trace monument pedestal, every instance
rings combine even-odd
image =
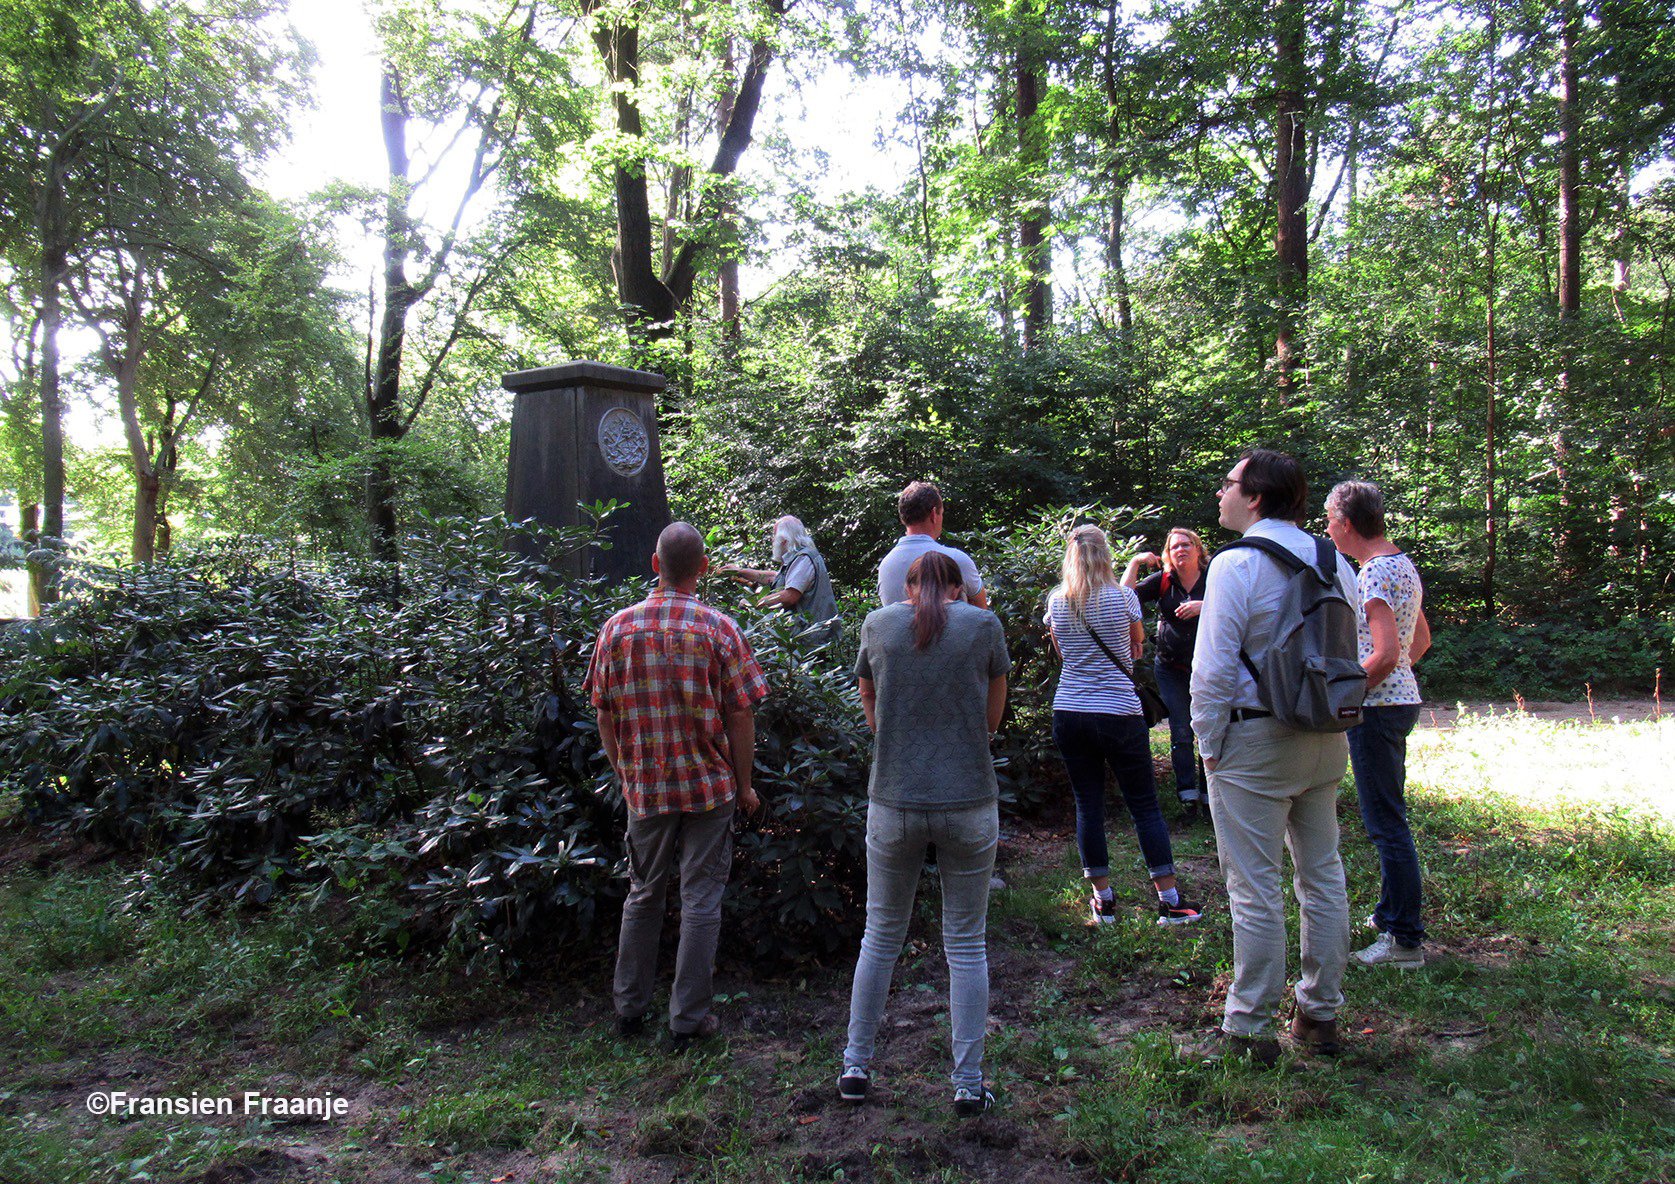
[[[577,505],[614,498],[629,505],[608,519],[606,530],[612,549],[589,548],[562,563],[576,575],[621,579],[651,575],[650,559],[661,531],[671,521],[657,432],[656,397],[667,385],[663,375],[594,362],[574,361],[502,375],[502,386],[514,393],[505,512],[514,520],[533,518],[550,525],[575,526],[583,521]]]

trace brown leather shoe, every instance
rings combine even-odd
[[[1278,1042],[1270,1037],[1250,1037],[1234,1035],[1218,1028],[1202,1040],[1181,1045],[1178,1052],[1181,1059],[1201,1063],[1213,1063],[1225,1060],[1247,1059],[1263,1067],[1273,1067],[1282,1055]]]
[[[704,1041],[716,1034],[721,1027],[719,1018],[713,1011],[705,1014],[694,1030],[684,1033],[679,1033],[669,1028],[668,1035],[670,1051],[677,1053],[683,1052],[694,1043]]]
[[[1316,1020],[1297,1012],[1291,1021],[1290,1032],[1293,1039],[1307,1051],[1321,1055],[1337,1055],[1341,1050],[1335,1019]]]

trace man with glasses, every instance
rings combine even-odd
[[[1208,776],[1211,809],[1234,928],[1234,971],[1220,1030],[1183,1053],[1198,1061],[1243,1056],[1271,1066],[1280,1054],[1272,1025],[1285,990],[1287,949],[1282,872],[1284,850],[1290,847],[1300,917],[1301,973],[1291,1034],[1303,1048],[1324,1054],[1338,1051],[1336,1021],[1349,949],[1348,903],[1336,815],[1336,793],[1349,761],[1344,734],[1303,731],[1282,725],[1263,707],[1253,670],[1260,669],[1291,573],[1275,559],[1252,547],[1229,547],[1213,558],[1200,620],[1191,681],[1192,720]],[[1219,522],[1242,536],[1275,540],[1310,565],[1316,561],[1316,539],[1298,526],[1306,512],[1307,482],[1295,458],[1280,452],[1257,448],[1244,454],[1219,485]],[[1354,572],[1341,554],[1337,559],[1339,591],[1352,606],[1360,603]]]

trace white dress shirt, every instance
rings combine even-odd
[[[1254,548],[1223,549],[1211,560],[1193,660],[1191,680],[1191,720],[1205,761],[1219,759],[1223,736],[1235,708],[1263,709],[1255,680],[1240,658],[1241,647],[1259,669],[1267,650],[1277,611],[1292,573],[1272,557]],[[1247,537],[1265,537],[1279,542],[1312,566],[1317,561],[1314,537],[1283,519],[1261,518],[1245,532]],[[1338,581],[1340,592],[1359,614],[1361,603],[1355,572],[1341,552],[1338,557]]]

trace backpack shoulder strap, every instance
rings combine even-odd
[[[1222,551],[1241,547],[1254,549],[1264,552],[1277,560],[1290,571],[1294,573],[1303,569],[1306,563],[1297,557],[1291,550],[1275,540],[1264,537],[1243,536],[1224,544]]]
[[[1310,534],[1316,545],[1317,569],[1323,582],[1329,585],[1335,584],[1337,576],[1337,560],[1339,552],[1330,539]]]
[[[1265,553],[1280,563],[1290,575],[1294,575],[1306,569],[1309,565],[1292,552],[1289,548],[1274,540],[1259,536],[1242,536],[1224,545],[1223,550],[1240,547],[1255,549]],[[1258,668],[1242,646],[1238,654],[1241,662],[1259,687],[1262,680]],[[1318,545],[1323,542],[1330,548],[1330,542],[1311,535],[1317,541],[1317,558],[1319,554]],[[1329,567],[1322,570],[1333,570]]]

